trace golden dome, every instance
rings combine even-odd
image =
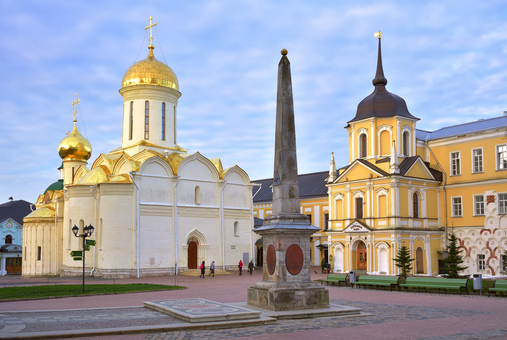
[[[86,161],[91,157],[92,149],[91,145],[88,140],[81,135],[78,130],[76,125],[76,121],[74,121],[74,127],[67,137],[62,140],[59,145],[58,150],[60,157],[64,160],[71,160]]]
[[[147,58],[132,65],[126,72],[122,80],[122,88],[137,85],[154,85],[172,88],[172,89],[179,90],[178,80],[172,69],[167,65],[159,61],[154,57],[153,50],[154,47],[150,44],[149,49],[149,54]]]

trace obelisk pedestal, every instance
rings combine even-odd
[[[311,281],[310,236],[321,229],[310,224],[308,218],[300,212],[295,129],[290,63],[287,57],[287,52],[284,48],[278,68],[275,150],[273,185],[273,199],[272,214],[265,219],[263,226],[254,231],[263,237],[263,280],[248,289],[248,304],[276,311],[304,309],[329,308],[329,294],[325,288]]]

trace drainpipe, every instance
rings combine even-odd
[[[94,219],[94,224],[96,225],[95,230],[95,239],[97,239],[96,234],[97,236],[98,231],[97,216],[97,197],[94,195],[93,190],[95,187],[99,187],[96,185],[92,185],[94,186],[90,186],[90,191],[95,200]],[[93,249],[93,264],[92,269],[90,272],[90,276],[92,276],[95,269],[95,264],[96,250],[96,246],[94,246]]]
[[[225,187],[228,181],[224,181],[224,184],[221,190],[221,200],[220,204],[221,216],[221,222],[222,242],[222,262],[223,270],[225,270],[225,234],[224,215],[224,209],[223,205],[224,203],[223,196],[223,192]]]
[[[139,271],[140,251],[140,214],[139,209],[140,211],[139,194],[139,189],[132,175],[136,173],[132,171],[133,172],[129,172],[129,176],[133,183],[135,187],[137,192],[136,207],[136,229],[137,233],[136,244],[136,260],[137,278],[141,277]]]
[[[175,275],[178,275],[178,269],[177,271],[178,261],[178,221],[177,200],[177,187],[181,178],[178,175],[176,183],[174,187],[174,239],[174,247],[175,257],[174,255],[175,263]]]
[[[251,239],[252,255],[254,262],[254,266],[258,265],[257,264],[256,261],[257,260],[257,256],[255,256],[255,245],[254,238],[255,240],[254,233],[255,227],[254,223],[253,206],[253,200],[254,198],[262,188],[262,183],[258,184],[256,183],[252,183],[253,186],[258,186],[258,190],[256,191],[252,197],[251,204],[252,227],[253,226],[251,233]]]
[[[437,164],[444,175],[443,187],[444,195],[444,218],[445,236],[445,240],[446,250],[448,245],[447,226],[447,202],[446,187],[446,183],[447,175],[445,171],[434,154],[429,146],[428,141],[425,141],[426,146],[437,163]]]

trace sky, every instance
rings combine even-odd
[[[78,113],[78,129],[91,143],[93,150],[88,166],[102,153],[108,153],[121,145],[122,98],[118,91],[125,71],[135,62],[146,58],[148,41],[145,29],[151,15],[157,24],[154,33],[155,57],[170,66],[177,75],[182,95],[178,103],[178,144],[190,153],[199,152],[209,158],[220,158],[225,169],[236,164],[247,172],[252,180],[273,177],[277,70],[281,49],[286,48],[291,65],[296,126],[298,167],[299,174],[329,170],[330,154],[334,151],[337,168],[348,164],[348,141],[345,126],[355,115],[358,103],[373,91],[372,81],[376,68],[378,40],[372,35],[381,29],[383,65],[389,91],[405,99],[411,114],[419,118],[417,129],[433,131],[446,126],[501,116],[507,109],[507,1],[497,1],[291,1],[275,0],[115,1],[39,1],[0,0],[0,204],[12,197],[32,202],[52,183],[58,180],[61,161],[57,146],[72,127],[74,93],[81,100]]]

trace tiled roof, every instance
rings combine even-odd
[[[367,161],[363,159],[360,158],[356,160],[361,163],[375,171],[379,173],[383,176],[388,176],[389,174],[380,168]]]
[[[322,196],[327,196],[327,188],[325,179],[329,176],[329,171],[323,171],[325,172],[320,172],[298,175],[299,183],[299,194],[300,198],[306,198]],[[253,199],[253,203],[262,202],[268,202],[272,201],[272,190],[270,187],[274,179],[265,179],[261,180],[254,180],[251,182],[261,184],[263,185],[260,190]],[[256,185],[251,192],[254,194],[259,190]]]
[[[1,204],[0,205],[0,222],[2,222],[9,218],[13,219],[18,223],[22,225],[24,217],[31,213],[30,204],[32,204],[28,202],[23,200],[14,200],[16,201],[11,201]]]
[[[482,119],[477,121],[451,126],[442,128],[438,130],[431,132],[424,131],[420,130],[416,130],[416,135],[417,139],[430,141],[433,140],[462,135],[494,129],[501,128],[507,128],[507,116],[498,117],[489,119]]]
[[[258,227],[263,225],[264,220],[256,217],[254,217],[254,228]]]
[[[410,168],[417,160],[420,157],[418,156],[410,156],[412,157],[407,157],[403,160],[399,166],[400,174],[401,175],[405,176],[407,172]]]

